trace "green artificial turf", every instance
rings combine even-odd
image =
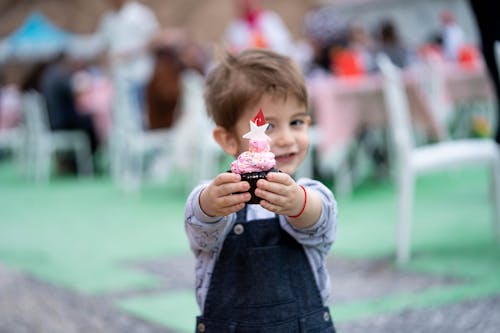
[[[156,277],[135,269],[131,263],[170,256],[189,255],[189,248],[183,227],[183,213],[186,194],[179,186],[179,180],[164,186],[146,186],[140,194],[128,195],[120,192],[107,177],[81,180],[70,178],[53,179],[48,185],[34,185],[18,175],[10,163],[2,162],[0,166],[0,261],[52,283],[85,293],[100,294],[151,288],[159,284]],[[415,198],[412,243],[412,259],[408,265],[394,268],[424,274],[456,278],[460,283],[412,294],[401,294],[346,303],[336,303],[332,310],[336,320],[342,321],[412,308],[430,307],[500,293],[500,252],[494,241],[487,172],[477,168],[468,168],[448,173],[436,173],[418,178]],[[338,197],[339,216],[338,237],[331,252],[339,257],[369,259],[394,258],[396,227],[396,193],[390,181],[379,183],[367,183],[356,190],[350,197]],[[139,317],[159,323],[183,333],[192,331],[197,310],[193,290],[173,290],[167,293],[121,299],[116,305]]]
[[[136,288],[153,287],[157,282],[155,277],[137,271],[128,265],[132,260],[179,254],[189,250],[183,227],[184,194],[152,187],[139,194],[128,195],[121,192],[107,179],[92,179],[78,180],[71,178],[56,180],[47,185],[34,185],[22,179],[10,168],[0,164],[0,260],[48,281],[88,293],[111,292]]]

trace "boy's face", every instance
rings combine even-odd
[[[264,95],[260,101],[253,107],[246,109],[238,121],[235,125],[235,139],[237,143],[237,155],[247,150],[249,146],[249,141],[241,137],[249,131],[249,123],[261,108],[269,125],[266,133],[271,139],[270,145],[271,151],[275,154],[276,164],[276,168],[288,174],[293,174],[304,159],[306,155],[309,143],[308,130],[311,120],[304,105],[300,104],[295,98],[289,97],[285,100],[282,98],[273,98],[268,95]]]

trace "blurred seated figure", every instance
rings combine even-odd
[[[348,31],[347,24],[336,12],[333,6],[327,5],[314,7],[305,15],[304,26],[306,36],[308,41],[312,48],[312,61],[308,70],[306,70],[308,76],[320,72],[330,72],[332,69],[332,59],[335,53],[344,49],[348,44]]]
[[[16,84],[10,83],[4,85],[0,83],[0,130],[5,129],[10,129],[15,127],[19,124],[21,119],[20,112],[20,93]],[[0,80],[1,83],[1,77]]]
[[[442,36],[440,32],[433,32],[427,37],[425,41],[418,46],[416,51],[417,57],[421,60],[425,60],[430,58],[428,57],[433,57],[436,59],[444,59],[442,44]]]
[[[155,63],[152,76],[146,87],[146,101],[148,128],[150,129],[171,128],[178,116],[178,104],[181,88],[180,81],[182,68],[176,48],[172,45],[157,46],[154,52],[155,58]]]
[[[75,95],[78,113],[91,115],[98,134],[99,142],[103,143],[107,141],[111,127],[111,114],[113,91],[112,83],[106,72],[102,70],[98,64],[92,64],[78,71],[73,76],[73,88]]]
[[[403,68],[409,65],[410,58],[410,54],[408,49],[405,45],[400,38],[399,32],[397,27],[395,23],[390,19],[384,19],[380,24],[376,33],[377,41],[376,52],[380,52],[386,54],[393,63],[399,67]]]
[[[235,5],[236,13],[235,17],[228,26],[225,33],[225,38],[228,45],[228,49],[233,52],[237,53],[247,48],[268,48],[281,53],[289,55],[292,49],[292,44],[293,40],[289,31],[282,19],[277,13],[268,9],[264,9],[261,5],[259,0],[233,0]]]
[[[343,49],[339,49],[335,51],[331,50],[331,69],[334,74],[339,76],[346,77],[354,77],[359,76],[365,73],[365,68],[359,53],[349,48],[345,48]]]
[[[200,44],[192,38],[184,31],[179,29],[170,28],[164,30],[155,37],[152,43],[152,49],[154,54],[155,62],[152,75],[147,85],[146,90],[147,129],[171,128],[179,118],[181,110],[180,100],[182,93],[182,74],[186,71],[193,71],[198,73],[199,75],[204,76],[210,61],[207,53]]]
[[[19,90],[16,84],[9,82],[3,78],[2,72],[0,70],[0,161],[6,152],[17,152],[21,138],[20,123],[21,125],[20,98],[21,100]]]
[[[456,20],[452,12],[446,10],[440,13],[442,41],[443,50],[445,58],[449,60],[458,60],[460,51],[466,42],[465,38],[465,34],[463,30]]]
[[[47,104],[50,126],[52,130],[69,129],[67,130],[79,129],[86,133],[90,142],[93,155],[98,147],[98,140],[92,119],[90,115],[77,112],[75,97],[72,84],[73,74],[81,67],[80,63],[66,54],[61,55],[50,64],[47,67],[40,77],[40,90]],[[71,164],[71,162],[66,163]]]
[[[362,70],[364,72],[373,72],[376,66],[374,59],[375,44],[371,37],[367,32],[366,28],[361,23],[357,22],[350,22],[348,30],[348,48],[356,54]]]

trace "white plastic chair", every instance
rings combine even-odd
[[[19,151],[22,140],[22,130],[21,126],[17,126],[19,127],[4,129],[0,129],[0,149],[7,150],[8,152],[16,154]]]
[[[213,137],[213,131],[214,125],[212,120],[207,116],[203,93],[204,77],[196,71],[190,70],[185,70],[182,75],[182,92],[180,106],[182,115],[174,129],[175,133],[175,147],[174,152],[175,167],[181,170],[187,170],[187,175],[186,190],[190,191],[193,187],[202,181],[211,179],[217,175],[221,170],[220,162],[224,154],[223,150],[218,146]]]
[[[495,57],[496,62],[497,66],[497,68],[500,68],[500,41],[495,41],[494,45]]]
[[[491,184],[493,188],[492,207],[494,211],[494,230],[498,240],[500,232],[500,157],[499,149],[494,141],[489,139],[463,139],[451,141],[444,141],[419,147],[415,146],[410,118],[408,102],[398,68],[392,64],[387,56],[380,54],[377,58],[377,63],[384,77],[384,96],[388,114],[389,124],[391,134],[396,172],[398,192],[398,220],[397,243],[397,262],[401,264],[406,263],[410,257],[411,233],[415,180],[418,175],[429,172],[474,164],[487,166],[491,171]]]
[[[130,193],[139,191],[145,182],[151,177],[152,164],[160,159],[162,163],[161,168],[162,177],[166,179],[170,166],[173,133],[171,129],[145,130],[142,123],[140,106],[131,92],[132,90],[127,82],[123,81],[115,87],[115,92],[116,96],[114,101],[113,116],[113,127],[110,134],[109,145],[111,172],[115,182],[120,189]],[[158,179],[154,180],[158,182],[162,180]]]
[[[76,158],[77,170],[80,175],[85,174],[89,175],[93,173],[93,163],[89,139],[83,131],[77,130],[51,130],[49,124],[45,100],[38,92],[32,91],[23,94],[22,99],[22,109],[26,133],[26,137],[24,141],[30,175],[32,175],[37,182],[44,181],[48,181],[50,177],[50,172],[51,160],[57,152],[64,151],[74,152]]]

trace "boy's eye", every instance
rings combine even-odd
[[[295,127],[303,125],[305,123],[304,120],[300,119],[296,119],[296,120],[291,121],[290,125]]]
[[[273,130],[275,126],[273,125],[275,124],[269,123],[268,123],[268,128],[267,126],[266,132],[268,132],[272,131],[272,128]]]

